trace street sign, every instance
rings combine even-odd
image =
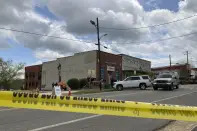
[[[107,71],[115,71],[115,67],[111,66],[107,66]]]
[[[60,86],[54,86],[53,93],[54,94],[57,96],[61,96],[61,90]]]
[[[95,70],[88,70],[88,77],[91,77],[96,78],[96,74]]]

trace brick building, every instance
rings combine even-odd
[[[122,80],[122,56],[120,55],[115,55],[110,53],[102,52],[101,53],[101,58],[100,56],[101,62],[101,79],[107,80],[105,81],[109,84],[110,83],[110,79],[113,78],[115,80]],[[97,65],[97,78],[99,78],[99,70],[98,66],[99,68],[98,62]]]
[[[153,72],[157,75],[161,73],[170,72],[170,71],[173,72],[177,72],[180,78],[182,79],[190,77],[191,69],[190,70],[190,65],[186,64],[182,64],[184,65],[173,65],[170,67],[171,66],[166,66],[153,68],[151,69],[152,71]]]
[[[25,67],[25,89],[34,89],[39,88],[40,90],[41,86],[41,79],[42,65],[33,65],[35,66],[31,66]]]

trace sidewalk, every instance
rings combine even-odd
[[[192,122],[180,121],[173,121],[169,123],[169,124],[162,128],[155,131],[195,131],[195,126],[196,128],[197,124],[196,122]]]
[[[91,94],[96,93],[109,92],[116,91],[112,88],[104,89],[103,88],[101,92],[99,88],[94,88],[96,89],[83,89],[78,91],[72,94]]]
[[[41,94],[51,95],[52,93],[52,91],[40,91],[40,95]],[[67,95],[69,91],[62,91],[62,95]],[[71,93],[75,93],[80,91],[78,90],[74,91],[71,91]]]

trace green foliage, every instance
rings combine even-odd
[[[104,87],[104,89],[108,89],[112,88],[110,84],[105,84]]]
[[[13,61],[9,60],[7,61],[3,61],[2,57],[1,59],[0,57],[0,86],[2,86],[6,89],[8,90],[10,89],[10,85],[13,81],[17,79],[17,76],[21,75],[20,74],[20,72],[18,71],[20,71],[24,68],[24,64],[22,63],[17,64],[13,64]]]
[[[24,82],[24,79],[16,79],[18,80],[13,80],[10,85],[10,88],[14,90],[21,90],[23,86]]]
[[[68,86],[72,89],[79,89],[80,87],[80,83],[78,79],[74,78],[71,79],[67,81]]]
[[[80,88],[83,88],[86,84],[87,86],[88,82],[86,78],[81,79],[79,80],[80,84]]]

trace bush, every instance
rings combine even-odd
[[[104,89],[108,89],[112,88],[110,84],[106,84],[104,87]]]
[[[87,86],[88,82],[86,78],[81,79],[79,80],[80,84],[80,88],[83,88],[86,84]]]
[[[72,89],[79,89],[80,87],[80,83],[78,79],[74,78],[71,79],[67,81],[68,86]]]

